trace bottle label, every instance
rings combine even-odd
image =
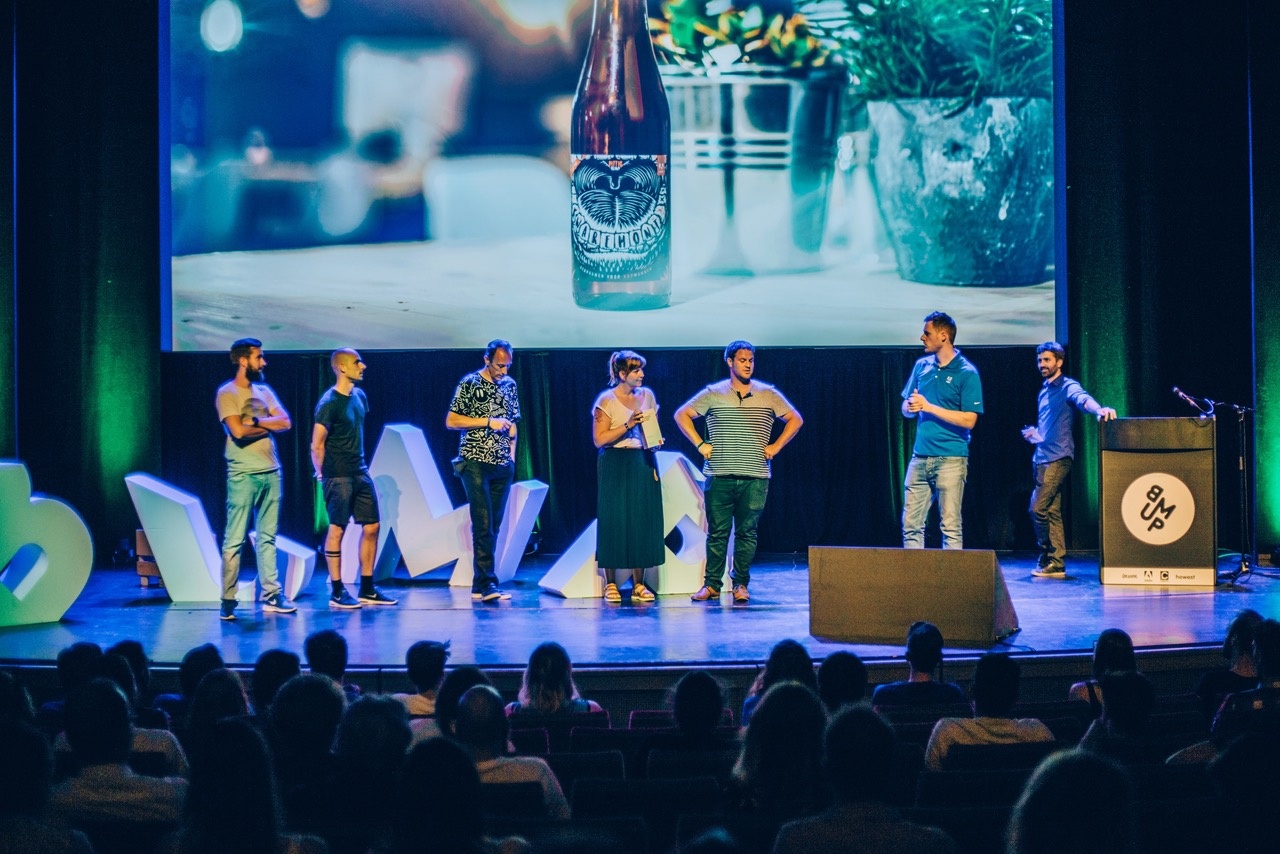
[[[580,155],[571,155],[572,238],[575,267],[580,275],[596,280],[621,281],[666,275],[668,266],[670,238],[668,155]]]

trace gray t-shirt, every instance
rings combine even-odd
[[[243,389],[232,380],[218,388],[215,403],[219,421],[224,422],[227,417],[260,418],[282,414],[284,410],[274,392],[267,384],[255,383]],[[223,427],[227,434],[225,449],[228,474],[262,473],[280,469],[280,464],[275,443],[271,434],[239,441],[235,440],[223,422]]]
[[[764,448],[770,441],[775,420],[792,412],[794,407],[773,385],[753,380],[748,393],[743,395],[733,389],[729,379],[706,387],[686,404],[706,420],[708,440],[713,447],[712,455],[704,465],[703,474],[714,477],[733,476],[769,479],[771,473],[770,461],[765,458]]]

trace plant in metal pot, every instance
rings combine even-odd
[[[735,275],[819,269],[828,197],[834,168],[841,96],[847,84],[848,72],[786,0],[665,0],[661,18],[651,18],[651,30],[671,108],[673,218],[679,224],[673,234],[673,262],[677,269]]]
[[[833,48],[850,68],[854,88],[865,101],[874,138],[872,168],[881,210],[903,279],[944,284],[1021,285],[1045,281],[1053,250],[1053,139],[1052,0],[801,0],[796,7],[806,15],[810,29]]]

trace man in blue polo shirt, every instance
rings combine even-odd
[[[970,432],[983,411],[982,387],[977,369],[954,345],[956,326],[950,315],[935,311],[926,317],[921,338],[927,355],[917,361],[902,392],[904,417],[917,419],[917,430],[913,454],[906,473],[903,518],[903,548],[923,548],[925,526],[930,506],[936,497],[941,517],[942,547],[946,549],[963,549],[962,500],[967,475]]]
[[[1104,421],[1114,419],[1118,416],[1114,409],[1102,406],[1086,392],[1078,382],[1061,374],[1065,351],[1058,342],[1047,342],[1037,347],[1037,366],[1044,381],[1038,395],[1038,417],[1036,426],[1023,428],[1021,435],[1035,446],[1033,461],[1035,484],[1029,508],[1041,554],[1032,575],[1039,577],[1065,578],[1065,539],[1062,512],[1061,490],[1073,464],[1074,444],[1072,431],[1074,419],[1073,406]]]

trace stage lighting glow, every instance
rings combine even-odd
[[[297,6],[300,12],[306,17],[312,19],[317,19],[323,17],[330,10],[330,4],[329,0],[295,0]]]
[[[242,12],[238,4],[231,0],[213,0],[204,10],[201,16],[200,30],[203,43],[209,50],[220,53],[232,50],[238,46],[243,35],[244,25]]]

